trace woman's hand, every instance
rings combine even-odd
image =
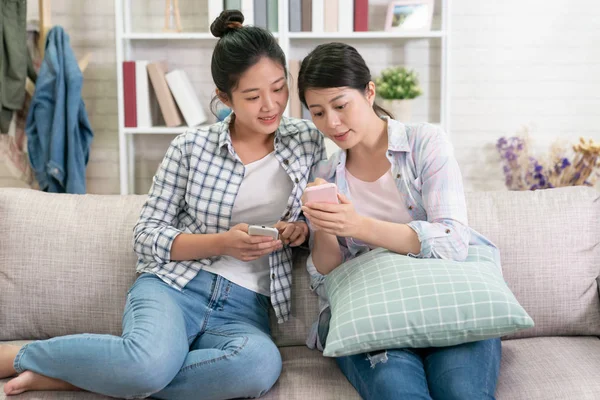
[[[298,246],[305,242],[308,236],[309,229],[306,223],[302,221],[290,222],[280,221],[273,226],[279,231],[279,237],[283,244],[288,245],[294,247]]]
[[[303,213],[310,222],[312,227],[316,230],[320,230],[327,233],[342,237],[352,237],[356,238],[361,230],[364,229],[365,218],[358,214],[349,200],[343,195],[338,192],[338,198],[341,204],[313,203],[306,204],[302,207]]]
[[[223,254],[228,255],[244,262],[252,261],[282,248],[282,242],[267,236],[252,236],[248,235],[248,224],[238,224],[233,227],[227,232],[223,234]]]

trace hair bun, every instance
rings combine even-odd
[[[211,25],[210,30],[213,36],[220,38],[229,33],[243,27],[244,17],[241,11],[237,10],[224,10]]]

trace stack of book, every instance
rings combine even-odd
[[[289,0],[289,32],[313,32],[317,33],[330,32],[339,32],[344,33],[368,31],[368,0]],[[208,0],[209,11],[208,16],[210,25],[219,15],[222,11],[231,9],[240,10],[244,15],[244,24],[266,28],[273,32],[278,32],[278,0]]]
[[[368,31],[368,0],[289,0],[289,32],[313,32],[317,33],[330,32],[337,32],[344,33]]]
[[[207,121],[207,117],[190,80],[185,71],[177,69],[169,71],[166,61],[153,62],[145,61],[124,61],[123,66],[124,110],[125,127],[147,128],[157,126],[177,127],[185,124],[190,127],[195,127]]]
[[[244,16],[244,25],[250,25],[264,28],[274,32],[278,32],[278,0],[208,0],[209,13],[208,14],[209,19],[208,24],[209,26],[219,15],[224,10],[240,10]]]

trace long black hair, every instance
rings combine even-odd
[[[309,89],[316,89],[348,87],[365,92],[369,83],[372,79],[370,71],[363,58],[354,47],[343,43],[335,43],[320,44],[303,59],[298,76],[298,91],[301,102],[306,106],[305,92]],[[393,118],[391,113],[378,105],[374,102],[373,109],[380,116],[386,115]]]
[[[212,54],[211,67],[212,78],[218,90],[226,94],[231,100],[231,93],[238,85],[239,79],[244,72],[260,61],[261,57],[267,57],[283,67],[286,78],[287,76],[286,59],[284,53],[271,33],[267,30],[259,27],[249,26],[243,26],[244,16],[239,10],[224,10],[211,25],[210,29],[212,34],[219,39]],[[216,115],[215,109],[217,97],[215,96],[211,103],[211,111]]]

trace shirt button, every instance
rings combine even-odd
[[[450,229],[446,229],[445,233],[448,234],[451,232]]]
[[[388,157],[389,155],[391,158],[392,154],[392,153],[388,151],[387,155],[388,153]]]
[[[295,178],[295,183],[299,183],[299,179],[297,178]]]
[[[271,275],[271,279],[274,280],[275,279],[275,275],[273,272]]]
[[[283,162],[286,166],[289,165],[289,160],[285,159],[284,158]]]
[[[396,178],[400,179],[398,178],[401,178],[401,174],[399,172],[396,177]]]
[[[279,143],[279,138],[275,138],[275,143]]]
[[[408,209],[411,210],[413,209],[413,206],[411,205],[409,205]]]

